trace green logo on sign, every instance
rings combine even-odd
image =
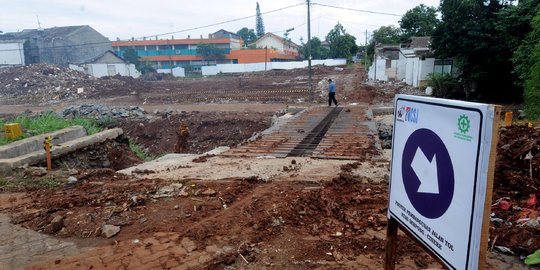
[[[458,128],[461,133],[464,134],[468,133],[471,126],[470,125],[470,121],[466,115],[461,115],[458,119]]]
[[[458,128],[459,132],[454,132],[454,137],[458,139],[470,142],[472,141],[472,136],[468,135],[469,132],[471,127],[471,122],[469,118],[464,114],[460,116],[459,117],[457,123]]]

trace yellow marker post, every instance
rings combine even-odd
[[[52,161],[51,157],[52,141],[52,137],[50,136],[48,136],[44,138],[43,144],[46,154],[47,169],[48,171],[52,171]]]
[[[507,112],[506,111],[504,120],[505,126],[511,126],[512,124],[513,116],[513,112]]]
[[[6,123],[8,124],[4,124],[4,126],[5,134],[6,138],[13,140],[21,136],[22,136],[22,132],[21,125],[18,123]]]

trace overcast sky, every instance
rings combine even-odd
[[[187,30],[255,15],[256,0],[201,0],[197,1],[171,0],[47,0],[0,0],[0,31],[12,32],[38,28],[38,17],[42,28],[75,25],[89,25],[111,40],[135,38],[146,36],[153,36],[173,32],[177,33],[164,35],[158,38],[186,38],[189,34],[193,39],[221,29],[235,32],[244,27],[255,29],[255,17],[193,30]],[[360,10],[400,15],[420,4],[437,7],[440,0],[373,0],[369,1],[351,0],[312,0],[311,19],[312,35],[322,39],[339,21],[349,33],[356,37],[358,45],[364,44],[366,30],[370,33],[381,26],[393,25],[397,26],[400,16],[384,15],[357,11]],[[259,0],[266,32],[272,32],[281,36],[286,29],[295,28],[290,34],[293,42],[300,43],[300,36],[307,40],[307,8],[303,0]],[[264,13],[283,8],[287,9],[264,14]],[[328,5],[346,9],[338,9],[321,5]]]

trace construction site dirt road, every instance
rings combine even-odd
[[[341,69],[321,67],[315,69],[315,104],[308,102],[307,70],[281,71],[224,77],[150,82],[116,77],[98,80],[65,75],[61,68],[47,67],[32,69],[33,74],[44,74],[51,85],[50,93],[59,93],[53,101],[35,93],[30,76],[23,71],[0,71],[0,85],[17,83],[9,93],[2,93],[1,113],[8,118],[29,108],[35,112],[92,102],[112,106],[142,106],[149,114],[142,117],[123,117],[111,125],[124,128],[124,134],[141,145],[148,155],[160,157],[146,164],[136,158],[123,159],[113,169],[95,161],[96,156],[107,156],[107,160],[115,160],[127,155],[128,149],[121,140],[87,148],[54,161],[55,171],[44,175],[28,175],[28,169],[21,169],[33,181],[49,181],[53,178],[66,182],[59,186],[0,188],[0,269],[380,269],[384,268],[390,150],[382,148],[374,109],[391,106],[395,93],[420,94],[415,90],[401,84],[365,83],[365,72],[360,65]],[[509,200],[517,207],[504,210],[494,205],[487,269],[528,269],[517,255],[528,255],[540,246],[539,227],[511,226],[519,219],[529,194],[538,194],[540,143],[539,129],[521,126],[502,129],[495,183],[494,201]],[[398,269],[439,269],[443,267],[404,233],[398,235]],[[324,80],[330,77],[337,82],[340,108],[326,107]],[[179,123],[187,123],[190,132],[186,152],[174,153]],[[85,88],[85,97],[68,94],[73,88]],[[504,255],[495,247],[505,247],[516,255]],[[530,152],[534,157],[529,164],[520,158]],[[76,177],[76,182],[67,182],[69,176]]]

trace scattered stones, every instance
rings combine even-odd
[[[120,107],[118,108],[111,108],[105,105],[97,104],[83,104],[81,105],[73,105],[63,109],[57,112],[58,115],[65,118],[82,117],[91,117],[100,120],[106,120],[106,118],[145,118],[147,115],[146,111],[142,108],[137,106],[132,106],[125,108]]]
[[[102,236],[107,237],[105,238],[110,238],[114,236],[119,233],[121,229],[119,226],[109,225],[105,224],[107,225],[103,225],[102,230]]]
[[[212,189],[208,189],[204,191],[200,194],[207,196],[213,196],[217,194],[218,193],[214,190]]]
[[[59,215],[58,215],[53,218],[53,220],[45,227],[44,232],[46,233],[53,234],[59,231],[63,228],[64,224],[64,217]]]
[[[41,177],[46,175],[47,173],[47,169],[43,167],[30,167],[26,168],[25,174],[28,175],[35,177]]]
[[[191,252],[195,250],[196,250],[197,247],[195,242],[186,237],[184,237],[181,241],[181,246],[185,248],[187,252]]]
[[[73,176],[69,176],[67,182],[68,180],[68,184],[72,184],[77,182],[77,178]]]

